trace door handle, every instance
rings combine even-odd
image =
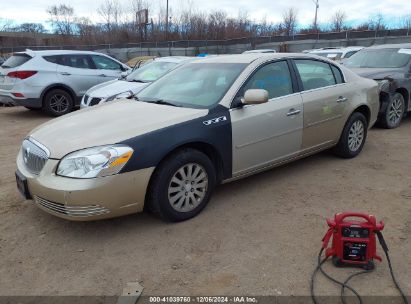
[[[297,115],[302,111],[300,110],[295,110],[293,107],[292,110],[291,108],[287,114],[286,114],[288,117]]]
[[[67,76],[72,75],[70,73],[66,72],[61,72],[61,75]]]
[[[106,77],[108,75],[104,74],[101,74],[98,76],[102,77]]]
[[[336,101],[337,101],[337,103],[345,102],[348,101],[348,98],[341,96],[339,97],[338,97]]]

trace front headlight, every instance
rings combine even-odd
[[[74,152],[67,155],[60,161],[57,170],[57,175],[75,178],[90,178],[101,177],[116,174],[121,170],[131,157],[133,153],[133,149],[124,145],[109,145],[105,146],[95,147]]]

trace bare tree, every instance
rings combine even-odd
[[[411,15],[407,15],[402,17],[402,27],[406,29],[407,29],[407,37],[410,33],[411,29]]]
[[[12,30],[13,26],[13,21],[9,19],[5,19],[0,17],[0,31],[8,31]]]
[[[370,18],[368,22],[369,24],[369,29],[377,31],[383,30],[387,29],[383,15],[379,13],[379,14],[376,15]]]
[[[64,4],[54,5],[48,8],[47,12],[50,16],[49,22],[50,22],[55,32],[59,34],[67,36],[73,34],[75,30],[74,29],[75,17],[74,12],[74,8],[68,5]]]
[[[119,25],[122,18],[122,9],[121,5],[118,0],[105,0],[98,9],[98,13],[100,16],[104,21],[106,28],[108,32],[111,32],[113,28],[118,28]]]
[[[38,23],[23,23],[19,25],[14,27],[13,26],[13,30],[17,32],[22,32],[41,33],[46,33],[47,31],[43,25],[44,24]]]
[[[296,30],[297,24],[297,10],[294,8],[289,8],[283,12],[283,19],[282,24],[281,24],[284,31],[287,36],[290,36],[294,34]]]
[[[344,29],[347,17],[346,13],[343,11],[339,10],[335,12],[330,21],[331,29],[334,32],[340,32]]]

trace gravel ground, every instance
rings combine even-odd
[[[197,217],[184,223],[168,224],[150,214],[143,213],[105,221],[79,223],[66,221],[47,214],[35,207],[31,201],[23,201],[16,189],[14,178],[15,160],[21,141],[32,128],[50,119],[41,112],[15,108],[0,108],[0,295],[118,295],[127,282],[139,281],[144,287],[144,295],[309,295],[309,283],[323,235],[327,229],[325,219],[343,211],[362,211],[373,214],[386,222],[385,235],[398,279],[407,294],[411,294],[411,169],[411,117],[406,118],[401,127],[395,130],[371,129],[363,154],[355,159],[343,160],[325,152],[249,178],[217,187],[209,206]],[[384,259],[375,272],[362,279],[355,279],[355,284],[361,295],[397,295],[389,276],[387,263]],[[319,277],[317,292],[322,295],[337,295],[340,291],[332,284]],[[336,269],[327,263],[326,268],[335,276],[343,280],[353,269]]]

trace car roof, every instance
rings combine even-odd
[[[366,49],[382,49],[399,48],[404,48],[411,49],[411,43],[403,43],[401,44],[393,44],[375,45],[371,46]]]
[[[187,61],[189,61],[197,59],[196,57],[182,56],[169,56],[165,57],[162,57],[156,58],[153,60],[158,61],[164,62],[181,63]]]
[[[248,64],[256,60],[261,59],[272,59],[295,58],[308,58],[319,59],[323,60],[326,58],[317,56],[304,53],[245,53],[247,54],[225,55],[206,57],[195,61],[192,63],[205,63],[203,62],[212,63],[244,63]]]
[[[252,53],[256,53],[269,52],[274,53],[277,51],[273,49],[256,49],[254,50],[250,50],[243,52],[243,54],[246,53],[244,54]]]
[[[308,52],[310,53],[324,53],[341,52],[345,52],[355,50],[360,50],[364,48],[363,46],[348,46],[350,47],[336,48],[331,48],[319,49],[315,49]]]
[[[33,50],[27,49],[26,51],[18,52],[15,53],[18,54],[27,54],[33,56],[38,55],[42,56],[49,55],[56,55],[75,54],[93,54],[106,55],[101,53],[90,51],[68,50]]]

